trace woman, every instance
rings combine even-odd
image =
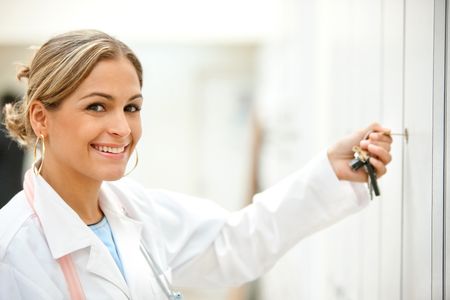
[[[372,163],[379,178],[383,175],[390,160],[391,137],[381,133],[390,131],[375,124],[341,140],[334,146],[320,154],[303,169],[291,175],[273,187],[255,196],[251,205],[237,212],[229,213],[211,202],[166,191],[148,190],[124,177],[127,163],[141,136],[142,68],[135,54],[123,43],[99,31],[77,31],[56,36],[38,50],[30,66],[22,69],[17,78],[28,78],[28,88],[23,100],[5,109],[5,123],[11,136],[24,146],[41,148],[42,156],[25,175],[24,190],[15,196],[0,212],[0,299],[177,299],[170,285],[183,286],[216,287],[238,285],[256,278],[272,266],[285,252],[302,238],[359,210],[369,202],[365,185],[368,176],[361,170],[353,172],[348,164],[353,157],[352,146],[359,145],[370,153]]]

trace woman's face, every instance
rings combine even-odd
[[[118,179],[124,175],[128,161],[134,148],[141,136],[141,125],[140,110],[143,102],[138,76],[134,67],[126,58],[99,61],[90,74],[72,94],[61,102],[57,109],[48,111],[48,129],[46,141],[46,154],[43,167],[43,172],[55,173],[50,168],[58,168],[64,174],[86,177],[98,181]]]

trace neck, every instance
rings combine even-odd
[[[79,216],[86,224],[94,224],[101,220],[103,214],[99,205],[99,191],[102,182],[87,177],[73,171],[62,169],[52,165],[51,161],[46,160],[41,171],[41,175],[61,197]]]

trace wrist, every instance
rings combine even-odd
[[[327,154],[328,160],[336,176],[339,180],[341,179],[339,175],[339,169],[337,165],[337,159],[335,154],[332,149],[333,148],[329,148],[328,150],[327,148]]]

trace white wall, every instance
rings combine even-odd
[[[285,23],[280,28],[279,36],[266,45],[261,53],[260,114],[263,126],[268,136],[264,146],[262,183],[266,186],[303,164],[311,155],[332,142],[337,137],[376,120],[400,133],[407,126],[410,135],[408,144],[400,137],[396,137],[392,148],[393,161],[388,168],[388,174],[380,180],[382,196],[374,201],[366,210],[300,243],[267,275],[257,284],[262,299],[442,299],[443,200],[441,191],[443,178],[435,176],[443,173],[443,109],[433,111],[433,104],[443,100],[443,86],[437,87],[436,82],[443,79],[443,75],[436,71],[436,61],[443,63],[443,43],[437,46],[435,41],[443,38],[443,33],[436,37],[435,32],[446,24],[435,20],[435,10],[443,9],[442,1],[352,0],[289,1],[285,3]],[[288,153],[289,159],[279,153]],[[434,117],[439,116],[440,123]]]
[[[34,52],[24,45],[7,46],[0,46],[0,91],[8,90],[13,92],[22,93],[25,88],[25,84],[17,81],[16,77],[16,73],[21,64],[25,64],[29,63],[29,60],[33,53]]]
[[[223,1],[219,0],[167,0],[163,1],[151,0],[129,0],[125,2],[116,0],[101,0],[91,1],[87,0],[71,1],[45,0],[36,1],[20,0],[14,1],[0,0],[0,43],[41,43],[56,34],[70,30],[92,28],[102,30],[127,41],[147,42],[151,41],[166,42],[240,42],[257,41],[266,37],[271,32],[278,17],[277,12],[279,6],[276,0],[248,0],[244,1],[234,0]]]

